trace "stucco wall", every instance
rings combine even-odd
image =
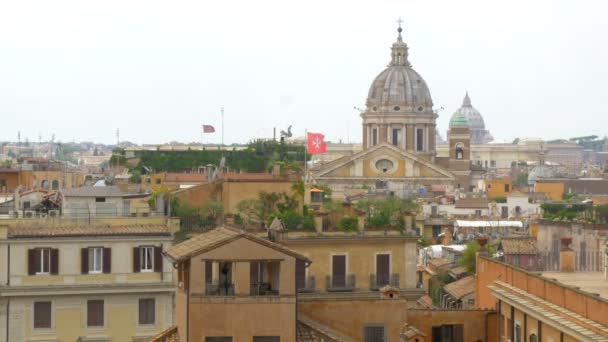
[[[497,315],[495,311],[481,310],[441,310],[435,309],[431,310],[415,309],[410,309],[407,313],[407,324],[416,328],[426,335],[425,341],[432,341],[432,329],[434,326],[463,324],[464,341],[476,341],[493,342],[498,341],[497,336]]]

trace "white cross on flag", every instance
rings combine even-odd
[[[325,153],[326,151],[326,145],[324,141],[324,135],[320,133],[310,133],[310,131],[307,135],[307,149],[308,153],[313,154],[318,154]]]

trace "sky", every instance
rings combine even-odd
[[[511,140],[517,137],[565,138],[594,134],[601,136],[608,134],[608,113],[606,106],[608,75],[608,32],[608,1],[515,0],[509,1],[480,0],[320,1],[252,1],[56,0],[52,1],[0,0],[0,141],[17,141],[17,132],[31,141],[49,140],[54,133],[56,141],[88,141],[116,143],[116,130],[120,128],[120,139],[140,144],[157,144],[171,141],[216,143],[222,141],[220,108],[224,108],[224,143],[245,143],[252,139],[272,137],[273,127],[280,131],[292,124],[294,135],[301,136],[305,130],[324,133],[329,141],[361,142],[361,119],[355,107],[364,108],[369,86],[390,60],[390,46],[396,39],[397,18],[403,18],[403,37],[409,48],[410,62],[428,84],[438,115],[438,128],[444,137],[451,114],[460,106],[466,90],[485,120],[486,126],[497,139]],[[202,135],[201,124],[215,125],[217,133]]]

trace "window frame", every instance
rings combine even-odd
[[[88,274],[99,274],[103,273],[104,248],[102,247],[88,247],[88,261],[89,265],[88,270]],[[99,270],[95,269],[95,264],[96,258],[98,262]],[[99,256],[98,258],[95,255],[95,251],[100,251]],[[91,264],[91,258],[93,258],[93,262]]]
[[[31,323],[33,332],[34,331],[50,331],[53,329],[54,323],[54,319],[53,310],[54,306],[52,300],[43,300],[41,301],[33,301],[32,304],[32,319]],[[49,320],[49,327],[36,327],[36,303],[49,303],[50,307],[49,314],[50,315]]]
[[[105,329],[107,324],[106,309],[106,302],[104,299],[98,298],[87,298],[85,308],[85,325],[86,329]],[[97,302],[101,301],[102,303],[102,316],[101,314],[102,320],[102,325],[89,325],[89,302],[93,301]]]
[[[35,275],[50,275],[51,259],[51,248],[44,247],[42,248],[37,248],[38,253],[39,251],[40,262],[38,270],[36,270]],[[45,251],[47,255],[46,262],[46,271],[44,270],[45,266]]]
[[[156,312],[156,298],[154,297],[143,297],[138,299],[138,303],[137,318],[138,326],[146,326],[150,327],[151,326],[155,326],[157,321]],[[142,318],[141,313],[141,302],[145,300],[151,300],[153,304],[153,319],[152,323],[142,323],[141,318]]]
[[[140,261],[140,272],[143,273],[150,273],[154,272],[154,268],[155,246],[140,246],[139,248],[140,258],[139,263]],[[149,268],[145,268],[146,264],[146,260],[147,260],[145,251],[150,249],[149,260]]]
[[[365,324],[362,329],[363,334],[362,338],[363,337],[362,341],[364,342],[368,341],[364,338],[366,338],[366,329],[371,328],[373,329],[378,328],[382,328],[383,330],[383,334],[382,341],[385,342],[387,341],[387,330],[385,325],[379,324]]]

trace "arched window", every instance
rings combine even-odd
[[[537,335],[535,334],[531,334],[529,338],[529,341],[532,342],[538,342]]]
[[[44,189],[48,189],[49,188],[49,184],[48,180],[43,180],[41,183],[41,187]]]
[[[461,143],[457,143],[455,149],[455,155],[457,160],[461,160],[464,159],[464,148],[462,144]]]
[[[54,190],[58,190],[59,188],[59,181],[57,180],[53,180],[51,185],[51,189]]]

